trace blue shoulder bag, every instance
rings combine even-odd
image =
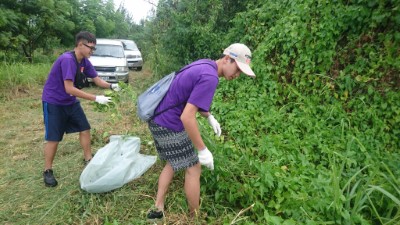
[[[137,114],[140,119],[144,121],[149,121],[158,115],[170,109],[182,104],[186,102],[186,101],[169,107],[155,114],[154,115],[155,110],[166,94],[170,86],[176,75],[185,70],[193,66],[203,64],[207,64],[212,65],[208,63],[199,63],[191,66],[187,66],[183,68],[177,72],[173,72],[158,81],[145,91],[138,97],[137,106]]]

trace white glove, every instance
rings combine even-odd
[[[216,119],[215,119],[213,115],[209,115],[207,119],[209,124],[211,125],[215,133],[218,137],[221,135],[221,130],[220,125]]]
[[[118,84],[111,84],[110,86],[110,90],[111,89],[117,92],[121,90],[121,89]]]
[[[110,102],[111,102],[111,97],[107,97],[103,95],[99,95],[98,97],[97,95],[95,101],[100,104],[106,104]]]
[[[200,163],[200,164],[205,166],[211,170],[215,169],[214,168],[213,160],[213,156],[211,152],[209,151],[207,147],[205,149],[198,151],[198,155]]]

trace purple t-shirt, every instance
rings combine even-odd
[[[164,98],[156,109],[156,113],[175,105],[182,103],[182,104],[168,110],[155,117],[154,120],[159,126],[165,127],[174,131],[179,132],[184,130],[183,124],[180,118],[186,103],[190,103],[198,107],[200,111],[208,112],[213,99],[214,94],[219,81],[218,77],[217,66],[214,60],[203,59],[194,62],[186,66],[186,69],[177,74]]]
[[[64,80],[70,80],[74,83],[77,68],[76,61],[72,52],[66,52],[59,56],[58,58],[53,64],[43,89],[42,100],[48,103],[59,105],[71,105],[77,101],[76,97],[71,95],[66,92],[64,85]],[[92,78],[97,77],[97,73],[93,66],[87,58],[83,58],[80,64],[80,68],[86,76]]]

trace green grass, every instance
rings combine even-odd
[[[217,104],[213,111],[223,127],[223,136],[215,138],[211,129],[203,119],[199,120],[203,138],[214,155],[215,171],[204,170],[201,179],[201,215],[198,221],[190,221],[186,214],[188,210],[183,190],[184,172],[177,173],[168,193],[166,204],[166,224],[378,224],[397,225],[399,215],[400,184],[398,166],[399,153],[395,151],[384,151],[382,137],[379,132],[372,132],[372,136],[357,129],[355,122],[365,114],[372,114],[379,111],[367,110],[357,117],[346,114],[338,104],[316,105],[308,97],[282,107],[259,103],[255,108],[250,100],[245,99],[239,112],[232,113],[236,106],[228,100]],[[59,185],[55,188],[44,188],[42,177],[44,138],[41,98],[43,84],[23,81],[10,85],[16,87],[12,93],[2,88],[0,115],[0,220],[5,224],[146,224],[146,211],[153,204],[157,189],[157,180],[164,164],[159,160],[141,177],[112,192],[101,194],[90,194],[80,189],[79,177],[83,169],[83,156],[77,134],[66,135],[60,144],[54,163],[54,169]],[[153,78],[147,69],[140,72],[132,71],[130,75],[130,84],[120,92],[116,93],[94,87],[84,89],[91,93],[112,95],[115,102],[106,108],[85,100],[81,101],[92,127],[92,148],[94,152],[108,143],[108,138],[114,134],[123,134],[141,137],[141,154],[156,155],[153,141],[146,124],[137,119],[135,103],[137,95],[152,83]],[[226,91],[223,85],[217,92],[217,96]],[[236,94],[243,95],[244,91],[235,87]],[[385,141],[392,144],[392,136]],[[17,68],[12,64],[7,71]],[[26,69],[34,66],[21,65]]]
[[[43,150],[44,144],[44,130],[42,114],[41,93],[43,84],[39,82],[30,82],[31,78],[17,82],[13,87],[17,87],[12,94],[2,90],[3,97],[0,101],[3,106],[0,110],[0,147],[0,221],[4,224],[146,224],[146,212],[154,202],[157,189],[157,180],[164,164],[158,160],[143,176],[112,192],[101,194],[90,194],[80,189],[79,182],[79,176],[84,168],[82,163],[83,153],[79,143],[77,134],[64,135],[64,140],[60,142],[53,166],[59,185],[54,188],[44,187],[42,175],[44,160]],[[119,100],[109,109],[100,108],[92,102],[81,100],[82,105],[92,127],[92,151],[95,152],[107,143],[110,135],[117,134],[124,134],[141,137],[141,154],[156,155],[155,148],[146,124],[140,121],[135,114],[135,101],[137,94],[149,85],[153,80],[147,69],[141,72],[131,71],[130,85],[115,97]],[[166,224],[220,224],[223,218],[234,218],[240,210],[235,211],[227,208],[220,212],[221,218],[209,217],[208,222],[204,222],[205,214],[202,218],[203,222],[194,222],[187,217],[188,210],[185,196],[183,191],[184,173],[179,171],[175,176],[166,200]],[[103,94],[109,91],[95,87],[91,87],[84,90],[92,93]],[[205,202],[209,202],[209,196],[202,196]],[[7,71],[16,70],[18,66],[14,65]],[[242,218],[239,214],[236,221]],[[24,65],[24,69],[32,67]],[[40,70],[41,64],[35,69]],[[38,80],[44,79],[38,75]],[[209,207],[203,203],[202,207]]]
[[[33,91],[30,89],[35,89],[43,85],[51,67],[50,63],[35,64],[23,63],[10,63],[0,62],[0,67],[2,68],[0,71],[0,98],[7,98],[29,91]]]
[[[155,193],[157,176],[160,168],[159,164],[154,166],[142,177],[113,192],[102,194],[90,194],[81,190],[79,186],[79,176],[84,167],[82,163],[82,151],[76,134],[66,135],[64,140],[60,143],[54,163],[54,170],[60,184],[55,188],[45,188],[42,180],[44,135],[42,113],[39,86],[31,83],[27,93],[23,92],[15,96],[8,96],[9,100],[5,100],[1,102],[8,107],[1,107],[1,138],[2,142],[0,180],[0,198],[1,202],[0,215],[0,220],[6,223],[15,224],[103,224],[107,219],[112,222],[116,221],[122,224],[129,222],[135,224],[142,224],[145,212],[153,203],[152,197]],[[118,119],[112,118],[109,113],[94,112],[95,107],[86,100],[81,101],[93,128],[93,147],[94,152],[108,142],[105,133],[112,134],[128,133],[132,135],[139,134],[144,141],[150,137],[144,124],[132,123],[134,116]],[[146,154],[155,154],[153,147],[144,145],[142,152]],[[86,91],[94,93],[103,93],[103,90],[96,88],[90,88]],[[133,107],[133,101],[126,104],[126,109],[130,111]]]

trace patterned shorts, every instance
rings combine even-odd
[[[156,148],[161,160],[165,160],[170,163],[174,171],[176,171],[194,166],[195,164],[199,163],[199,160],[192,143],[186,132],[187,131],[177,132],[173,131],[169,129],[162,127],[155,123],[152,120],[148,122],[149,128],[151,132],[154,139]]]

